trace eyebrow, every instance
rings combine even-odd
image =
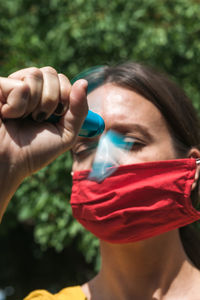
[[[115,124],[111,129],[115,130],[123,134],[127,133],[131,133],[129,132],[133,131],[137,132],[141,134],[150,141],[154,140],[153,139],[153,135],[151,134],[146,126],[140,124],[136,124],[132,123],[128,124],[118,123],[120,124]]]

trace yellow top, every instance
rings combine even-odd
[[[76,286],[72,287],[69,287],[61,290],[59,293],[55,294],[54,295],[45,290],[37,290],[30,293],[24,300],[87,300],[87,299],[82,290],[80,286]]]

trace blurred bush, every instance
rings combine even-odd
[[[33,66],[41,67],[46,65],[50,65],[71,78],[84,69],[99,64],[113,64],[129,60],[142,61],[170,74],[185,90],[192,99],[196,108],[200,110],[199,92],[200,80],[199,72],[200,60],[200,25],[200,6],[198,0],[118,0],[113,1],[97,0],[75,0],[71,1],[63,0],[8,0],[0,2],[0,60],[1,76],[6,76],[17,69]],[[19,222],[33,228],[35,241],[40,244],[42,252],[52,247],[59,251],[66,247],[71,247],[73,239],[77,240],[76,251],[83,253],[87,262],[93,262],[97,270],[99,265],[98,242],[91,234],[87,232],[72,218],[69,200],[71,185],[71,179],[70,175],[71,161],[69,153],[65,153],[53,163],[43,170],[26,179],[17,192],[7,211],[0,229],[0,237],[8,236],[11,231]]]

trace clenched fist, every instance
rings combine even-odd
[[[0,77],[0,183],[1,187],[0,206],[0,219],[9,201],[17,188],[24,178],[35,172],[48,164],[61,154],[71,148],[75,141],[84,120],[87,114],[88,109],[86,95],[87,85],[87,81],[82,79],[77,81],[71,86],[70,82],[66,76],[58,73],[52,67],[46,67],[42,68],[29,68],[18,71],[12,74],[7,78]],[[50,123],[46,121],[52,113],[62,116],[59,122],[55,124]]]

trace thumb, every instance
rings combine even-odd
[[[87,90],[88,82],[84,79],[82,79],[75,82],[72,87],[71,90],[69,97],[69,108],[68,110],[63,117],[61,121],[64,128],[67,132],[68,138],[70,134],[70,137],[73,141],[77,136],[85,119],[87,115],[88,110],[87,97]]]

